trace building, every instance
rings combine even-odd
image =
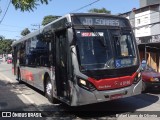
[[[134,31],[136,39],[140,53],[140,57],[142,61],[143,58],[147,60],[147,64],[149,65],[157,71],[160,72],[160,0],[140,0],[140,5],[141,7],[137,9],[134,8],[133,10],[119,15],[122,16],[123,16],[129,19]]]
[[[140,8],[151,5],[155,4],[159,4],[160,2],[160,0],[140,0]]]

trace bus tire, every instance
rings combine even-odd
[[[20,70],[18,68],[17,79],[19,83],[22,83]]]
[[[53,86],[51,82],[50,77],[47,77],[45,87],[45,95],[50,102],[55,104],[59,102],[58,101],[57,99],[53,97]]]

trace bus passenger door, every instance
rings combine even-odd
[[[68,46],[67,43],[68,43],[67,38],[66,30],[62,30],[60,31],[59,31],[55,33],[56,41],[56,61],[55,74],[57,90],[57,96],[63,97],[65,98],[69,98],[68,90],[69,92],[68,85],[68,77],[67,73],[68,71],[67,67],[68,69],[67,60],[68,56],[67,55],[67,51],[69,50],[67,46]]]

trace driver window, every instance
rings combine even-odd
[[[123,35],[121,36],[114,36],[114,43],[117,55],[121,57],[121,56],[125,56],[123,57],[128,56],[134,56],[133,49],[134,51],[133,46],[133,45],[131,41],[131,37],[128,35]]]

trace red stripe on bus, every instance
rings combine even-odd
[[[34,80],[33,77],[33,73],[27,70],[21,70],[21,73],[22,79],[26,80],[30,80],[33,81]]]
[[[98,91],[99,90],[107,90],[121,88],[129,86],[133,84],[134,79],[137,74],[138,73],[134,73],[132,76],[128,76],[113,78],[103,79],[97,80],[93,78],[88,78],[89,81],[93,84],[94,84]]]

